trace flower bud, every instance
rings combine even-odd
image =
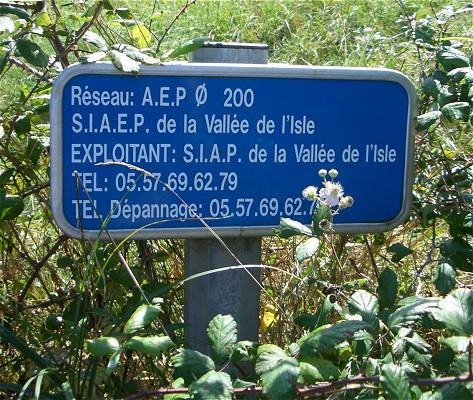
[[[331,178],[333,179],[337,177],[338,175],[338,171],[335,169],[330,169],[328,173]]]
[[[318,171],[318,175],[322,178],[325,178],[327,174],[327,170],[325,169],[321,169]]]

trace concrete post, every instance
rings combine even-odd
[[[186,345],[205,354],[210,354],[206,332],[209,321],[217,314],[231,314],[235,319],[238,325],[238,340],[258,340],[259,322],[259,302],[260,292],[259,287],[246,270],[242,270],[220,272],[204,276],[188,282],[185,287],[185,321],[188,326],[185,331]],[[268,60],[268,46],[264,44],[226,43],[207,42],[203,47],[191,53],[189,57],[189,62],[266,64]],[[211,239],[194,239],[186,240],[185,247],[185,270],[186,276],[213,269],[238,264],[217,239]],[[261,238],[248,238],[236,237],[223,239],[226,244],[243,264],[261,264]],[[260,269],[251,269],[251,273],[259,282],[260,274]]]

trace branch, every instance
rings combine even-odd
[[[172,27],[177,21],[181,16],[181,15],[185,13],[189,7],[197,1],[198,0],[187,0],[186,3],[181,9],[175,16],[165,29],[163,34],[159,40],[156,49],[156,53],[158,53],[160,49],[162,43],[166,37],[168,33]]]
[[[345,387],[348,390],[358,389],[360,386],[348,387],[354,384],[365,384],[372,383],[379,384],[381,380],[379,375],[372,376],[356,375],[356,376],[338,381],[324,383],[320,383],[315,385],[298,387],[296,388],[297,396],[306,396],[314,394],[319,394],[328,392]],[[473,381],[473,376],[467,375],[432,378],[415,378],[410,380],[410,385],[427,386],[440,386],[451,383],[464,383]],[[149,398],[159,398],[169,394],[189,394],[189,388],[163,388],[163,389],[144,391],[128,397],[124,400],[137,400]],[[253,386],[245,388],[237,388],[233,389],[233,395],[262,394],[263,388],[259,386]]]

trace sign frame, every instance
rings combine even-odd
[[[412,189],[414,178],[414,147],[416,104],[416,93],[413,85],[405,75],[397,71],[383,68],[304,66],[295,66],[279,64],[229,64],[173,62],[157,66],[141,66],[138,76],[194,77],[267,78],[332,80],[372,80],[393,82],[401,85],[407,93],[409,106],[407,112],[404,161],[403,195],[400,211],[397,216],[388,221],[375,223],[335,223],[334,228],[336,233],[374,233],[390,230],[402,223],[409,216],[412,200]],[[68,222],[64,213],[63,202],[63,128],[62,109],[64,89],[69,80],[79,75],[121,75],[126,74],[116,69],[111,63],[97,63],[93,64],[76,64],[65,69],[54,82],[50,103],[51,149],[51,180],[52,212],[57,224],[67,235],[77,238],[109,240],[108,235],[102,230],[88,230],[75,227]],[[135,239],[190,238],[204,238],[214,236],[204,225],[197,228],[150,228],[138,230],[134,229],[113,229],[107,230],[113,239],[119,239],[131,236]],[[271,235],[275,226],[231,226],[229,227],[212,227],[216,234],[223,237],[255,237]]]

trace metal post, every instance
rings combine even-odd
[[[185,321],[188,326],[185,333],[187,346],[206,354],[210,352],[206,332],[209,321],[217,314],[231,314],[237,322],[239,340],[258,340],[259,320],[259,302],[260,292],[259,287],[246,270],[242,270],[220,272],[204,276],[188,282],[185,288]],[[268,60],[268,46],[264,44],[230,43],[222,43],[208,42],[202,47],[192,52],[189,57],[189,62],[212,63],[233,63],[266,64]],[[217,239],[190,239],[185,242],[185,268],[186,276],[221,267],[237,265],[235,260]],[[225,243],[243,264],[261,264],[261,238],[248,238],[236,237],[223,239]],[[257,269],[251,269],[251,274],[259,281],[261,272]]]

